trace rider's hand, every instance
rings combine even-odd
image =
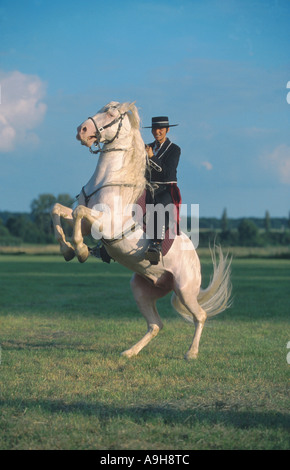
[[[145,145],[145,149],[149,158],[152,158],[154,154],[153,155],[153,151],[152,149],[149,145]]]

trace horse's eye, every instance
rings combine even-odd
[[[109,108],[108,112],[111,116],[116,117],[118,113],[118,111],[116,107],[114,106],[113,106]]]

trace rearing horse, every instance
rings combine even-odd
[[[60,244],[61,253],[68,262],[76,255],[81,263],[87,260],[89,253],[88,247],[84,244],[83,237],[92,231],[94,238],[102,238],[108,253],[116,261],[134,272],[131,282],[131,286],[136,303],[147,322],[148,330],[144,337],[129,349],[121,354],[128,357],[135,356],[156,336],[163,325],[156,308],[156,300],[172,292],[171,303],[178,313],[188,321],[195,324],[195,331],[192,343],[184,358],[192,359],[197,357],[202,330],[206,319],[228,308],[231,290],[230,279],[230,264],[219,249],[219,264],[213,255],[213,274],[210,284],[205,290],[201,289],[200,262],[191,240],[183,233],[175,237],[171,248],[158,264],[153,266],[143,258],[149,242],[144,233],[142,224],[135,223],[130,210],[143,193],[146,186],[145,174],[146,164],[146,156],[144,143],[140,133],[140,120],[136,106],[132,103],[110,102],[94,116],[87,119],[77,128],[77,139],[94,153],[100,154],[95,172],[80,193],[76,210],[57,204],[52,208],[52,216],[56,238]],[[66,240],[61,224],[61,217],[65,218],[74,227],[71,243]],[[100,147],[97,151],[91,149],[93,144]]]

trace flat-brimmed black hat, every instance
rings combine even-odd
[[[144,127],[145,128],[157,129],[158,128],[164,128],[178,126],[178,124],[174,124],[174,125],[169,124],[169,120],[167,116],[159,116],[157,117],[152,117],[152,124],[153,125]]]

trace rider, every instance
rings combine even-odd
[[[177,235],[179,232],[179,207],[181,203],[181,198],[179,189],[177,186],[177,168],[179,161],[181,150],[178,146],[170,141],[167,136],[170,127],[176,126],[179,124],[170,125],[167,116],[152,117],[152,125],[144,128],[151,128],[155,141],[145,146],[148,158],[148,169],[146,176],[154,193],[147,191],[146,204],[150,203],[154,205],[161,204],[166,207],[169,204],[174,204],[177,209]],[[154,212],[154,221],[150,220],[154,225],[154,236],[145,254],[145,259],[149,260],[153,265],[158,264],[162,247],[161,245],[169,225],[169,215],[166,211],[164,224],[161,233],[157,233],[156,225],[156,212]]]

